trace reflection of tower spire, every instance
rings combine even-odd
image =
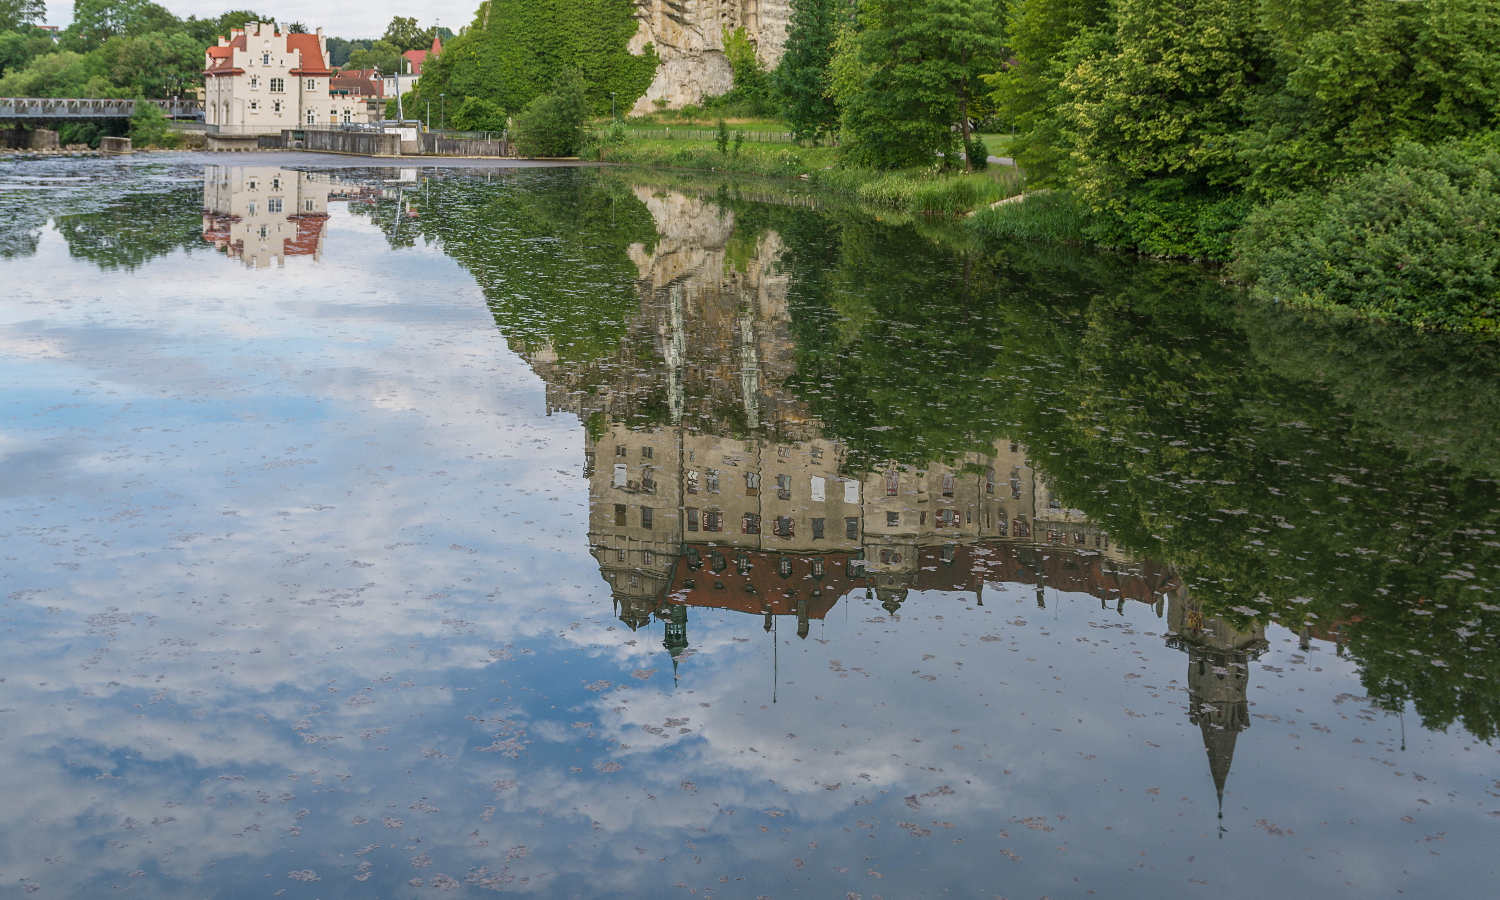
[[[671,657],[673,669],[674,683],[677,682],[679,658],[689,645],[687,634],[688,616],[687,605],[673,602],[670,606],[670,617],[665,624],[663,645]]]

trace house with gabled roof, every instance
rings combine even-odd
[[[249,23],[242,29],[234,29],[205,52],[205,121],[213,131],[227,135],[277,134],[286,129],[368,122],[380,118],[384,110],[371,98],[333,93],[331,82],[335,74],[328,65],[327,43],[321,28],[314,33],[283,33],[272,23]]]

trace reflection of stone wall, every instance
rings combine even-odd
[[[756,48],[759,59],[768,71],[779,62],[785,42],[790,11],[790,0],[639,0],[637,7],[641,26],[629,45],[630,52],[639,53],[650,43],[662,60],[647,92],[630,112],[638,116],[655,110],[657,100],[665,100],[667,108],[679,108],[728,91],[733,85],[732,71],[724,54],[723,30],[743,27]]]

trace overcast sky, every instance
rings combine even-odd
[[[215,16],[230,8],[249,8],[284,21],[302,21],[311,30],[321,26],[327,35],[355,39],[381,36],[392,17],[398,15],[417,16],[420,26],[427,27],[436,22],[457,31],[471,20],[480,0],[429,0],[417,5],[396,0],[367,0],[359,4],[329,0],[222,0],[156,0],[179,17],[195,15],[201,18]],[[46,24],[65,27],[72,22],[73,0],[48,0]]]

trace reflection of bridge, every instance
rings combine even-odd
[[[0,97],[0,119],[69,119],[128,118],[134,114],[136,102],[154,103],[170,118],[193,118],[202,115],[202,106],[198,100],[174,99],[138,101],[131,99],[24,98]]]

